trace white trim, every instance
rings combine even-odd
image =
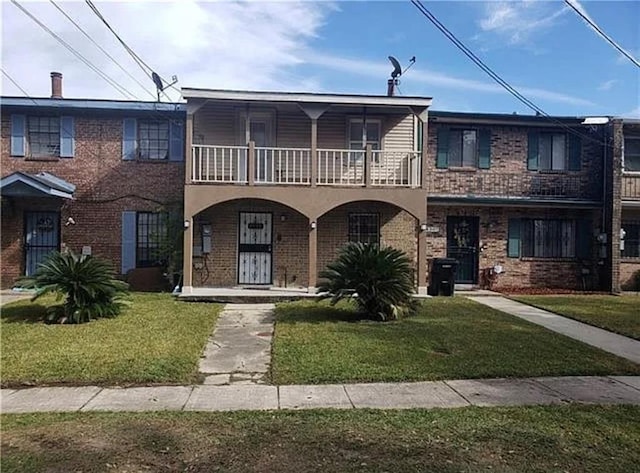
[[[253,101],[291,102],[314,103],[321,103],[337,105],[348,105],[413,106],[430,107],[433,99],[426,97],[410,97],[361,95],[329,94],[300,93],[241,91],[189,88],[181,88],[183,98],[188,99],[200,98],[206,99]]]
[[[69,199],[73,199],[73,193],[69,193],[55,189],[27,176],[15,173],[0,180],[0,187],[3,188],[11,185],[17,182],[20,182],[29,186],[41,192],[52,196],[65,198]]]

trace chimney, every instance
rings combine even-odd
[[[51,72],[51,98],[61,99],[63,98],[62,93],[62,74],[58,72]]]
[[[391,96],[390,97],[395,95],[395,85],[396,79],[392,78],[390,79],[388,79],[388,85],[387,92],[387,96]]]

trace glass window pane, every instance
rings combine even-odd
[[[462,166],[462,134],[460,130],[451,130],[449,136],[449,166]]]
[[[539,139],[539,168],[542,170],[551,170],[552,139],[551,135],[541,135]]]
[[[565,135],[553,135],[552,150],[552,165],[551,169],[556,170],[565,170]]]
[[[380,140],[380,123],[378,122],[368,122],[367,125],[367,141],[370,142],[379,142]]]
[[[462,166],[468,166],[475,167],[476,163],[476,152],[477,148],[476,139],[476,130],[464,130],[462,140],[463,151],[463,155]]]
[[[351,141],[358,142],[356,141],[362,142],[363,126],[361,121],[351,121],[349,129],[349,140]]]

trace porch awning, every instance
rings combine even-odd
[[[72,199],[76,186],[52,174],[45,172],[41,172],[36,174],[32,174],[21,172],[15,172],[0,179],[0,190],[2,197],[52,197]]]

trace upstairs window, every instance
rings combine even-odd
[[[379,216],[377,213],[354,213],[349,214],[348,227],[348,241],[353,242],[357,242],[373,244],[379,244],[380,239]]]
[[[60,121],[59,117],[28,116],[28,139],[30,155],[35,158],[39,158],[60,157]]]
[[[356,150],[360,150],[365,148],[365,144],[371,144],[373,150],[381,150],[381,124],[380,120],[366,120],[366,128],[364,125],[365,122],[361,119],[351,119],[349,122],[349,149]]]
[[[580,136],[573,133],[564,133],[544,132],[530,131],[528,137],[527,166],[528,170],[548,172],[578,171],[581,169],[582,147]]]
[[[640,258],[640,221],[622,221],[622,227],[625,232],[624,243],[624,250],[622,250],[621,255],[624,258]]]
[[[138,120],[139,147],[138,151],[140,159],[155,160],[167,160],[169,156],[169,122],[166,120]]]
[[[449,133],[449,161],[448,163],[450,167],[477,167],[477,162],[478,151],[477,142],[477,130],[453,129]]]
[[[636,172],[640,172],[640,135],[636,136],[625,136],[624,141],[624,150],[623,167],[625,171]]]
[[[491,140],[492,134],[490,129],[484,128],[476,129],[466,128],[450,128],[446,126],[441,126],[437,128],[437,141],[436,168],[440,169],[453,168],[459,168],[463,167],[468,168],[489,169],[491,166]]]

